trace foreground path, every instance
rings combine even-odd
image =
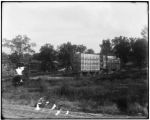
[[[112,115],[96,114],[87,113],[75,112],[71,112],[67,115],[65,115],[65,111],[63,111],[57,116],[55,116],[56,110],[51,111],[48,109],[42,109],[39,111],[35,111],[34,109],[36,108],[32,107],[19,105],[5,104],[6,103],[2,104],[2,114],[3,118],[8,119],[17,118],[21,119],[22,118],[31,119],[29,118],[36,119],[43,119],[48,118],[46,119],[53,118],[59,118],[63,119],[68,118],[76,118],[74,119],[81,118],[85,118],[83,119],[90,118],[118,118],[122,119],[133,118],[133,119],[140,118],[146,118],[142,116],[134,116]]]

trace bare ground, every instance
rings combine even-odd
[[[35,109],[36,108],[27,106],[19,105],[15,105],[7,103],[3,103],[2,106],[2,115],[4,119],[13,119],[11,118],[15,119],[20,118],[29,119],[33,118],[31,119],[40,119],[59,118],[65,119],[66,118],[76,118],[74,119],[81,118],[85,118],[83,119],[90,118],[112,118],[116,119],[114,118],[126,119],[131,118],[136,119],[136,118],[140,119],[139,118],[143,119],[146,117],[140,116],[134,116],[120,115],[116,115],[100,114],[83,113],[81,112],[71,112],[67,115],[65,115],[65,112],[67,111],[63,111],[57,116],[55,116],[55,114],[57,110],[50,111],[50,109],[42,109],[39,111],[35,111]]]

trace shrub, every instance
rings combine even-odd
[[[119,110],[124,113],[127,112],[128,107],[128,103],[127,98],[123,97],[125,98],[122,97],[122,98],[117,99],[116,103]]]
[[[107,105],[99,106],[98,108],[98,112],[110,114],[118,114],[119,112],[119,110],[116,104],[110,104],[112,105]]]
[[[128,109],[128,113],[131,114],[136,115],[137,113],[141,113],[142,111],[142,106],[138,103],[133,103],[129,105]]]
[[[21,81],[22,77],[21,79],[21,76],[18,75],[18,76],[13,77],[12,83],[14,87],[15,85],[15,87],[23,85],[20,81]]]
[[[60,96],[66,97],[71,99],[75,99],[74,96],[75,98],[76,90],[75,89],[68,86],[67,84],[63,84],[58,90],[57,88],[56,94]]]
[[[35,80],[26,81],[26,86],[27,88],[31,88],[33,89],[29,91],[34,91],[32,92],[37,91],[41,93],[45,93],[48,92],[48,82],[47,84],[46,80],[42,80],[40,77],[39,79]]]

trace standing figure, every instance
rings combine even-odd
[[[16,87],[24,84],[22,83],[24,82],[22,76],[23,74],[22,73],[25,67],[23,66],[19,66],[16,70],[16,74],[13,78],[13,82],[12,80],[14,86]]]

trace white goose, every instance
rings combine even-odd
[[[41,108],[38,106],[42,103],[37,103],[35,110],[39,111]]]
[[[61,110],[62,109],[58,110],[55,114],[56,116],[60,114]]]
[[[52,110],[54,110],[56,107],[56,105],[54,104],[51,109]]]
[[[48,102],[47,100],[45,105],[48,105],[49,104],[49,100]]]
[[[21,78],[20,82],[22,83],[23,81]]]
[[[68,109],[67,112],[64,114],[68,115],[69,113]]]

